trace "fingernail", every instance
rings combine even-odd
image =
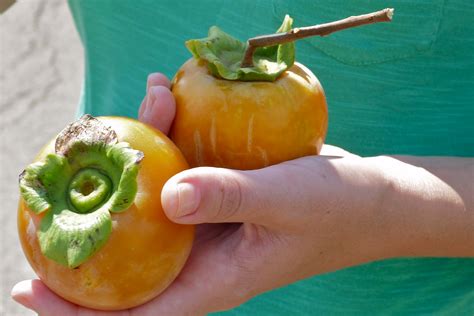
[[[193,185],[189,183],[179,183],[176,187],[176,198],[177,202],[175,207],[176,207],[175,215],[177,218],[192,214],[196,211],[199,205],[201,197],[198,189]]]

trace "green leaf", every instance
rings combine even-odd
[[[42,219],[38,236],[41,250],[44,255],[50,259],[70,268],[75,268],[85,262],[105,244],[109,237],[112,230],[112,222],[110,213],[104,208],[87,214],[78,214],[65,209],[54,212],[50,212]]]
[[[274,81],[286,70],[293,65],[295,58],[295,46],[293,42],[289,43],[267,47],[257,48],[253,57],[254,67],[248,68],[241,68],[241,62],[244,56],[247,44],[242,42],[221,30],[216,26],[212,26],[209,31],[208,37],[201,39],[194,39],[186,42],[186,46],[195,58],[206,60],[210,71],[216,77],[228,80],[251,81]],[[291,30],[293,20],[287,15],[284,20],[277,33],[286,32]]]
[[[137,190],[137,178],[140,166],[139,164],[143,158],[143,154],[139,151],[130,148],[129,143],[122,142],[111,146],[107,150],[107,157],[110,161],[121,169],[121,175],[116,188],[109,201],[108,209],[112,212],[120,212],[129,208],[134,201]]]
[[[71,174],[71,170],[68,166],[66,158],[55,154],[51,154],[46,157],[44,161],[31,164],[25,170],[20,177],[20,191],[25,202],[30,209],[37,214],[47,211],[56,203],[60,202],[62,197],[65,193],[67,186],[68,180]]]

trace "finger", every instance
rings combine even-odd
[[[169,89],[163,86],[152,86],[149,90],[146,99],[142,104],[139,114],[140,121],[151,125],[166,134],[168,133],[175,115],[176,107],[174,96]]]
[[[139,108],[139,110],[138,117],[140,118],[142,117],[146,107],[146,103],[148,100],[147,95],[145,95],[144,99],[143,99]]]
[[[16,284],[11,293],[13,299],[19,303],[41,315],[71,315],[75,313],[77,306],[63,300],[53,293],[39,280],[27,280]]]
[[[139,117],[143,117],[142,116],[144,112],[148,101],[148,97],[147,97],[149,89],[153,86],[161,86],[165,87],[169,89],[171,88],[171,83],[170,81],[164,74],[160,73],[152,73],[148,75],[147,79],[146,94],[143,100],[139,109]]]
[[[318,174],[318,163],[311,167],[304,160],[317,159],[331,163],[326,159],[310,157],[294,161],[294,164],[281,164],[258,170],[248,171],[240,171],[217,168],[197,168],[184,171],[171,178],[165,185],[162,192],[162,205],[167,216],[175,222],[190,224],[226,222],[246,222],[264,225],[277,225],[293,221],[297,215],[294,210],[297,210],[303,214],[314,207],[320,196],[328,191],[320,187],[326,175]]]
[[[163,86],[169,89],[171,88],[171,83],[170,81],[164,74],[160,73],[152,73],[148,75],[147,82],[147,91],[153,86]]]
[[[26,280],[15,285],[11,294],[14,300],[28,308],[43,316],[65,315],[98,316],[113,316],[129,315],[128,311],[114,312],[109,312],[92,310],[80,307],[61,298],[50,290],[39,280]]]

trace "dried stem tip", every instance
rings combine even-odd
[[[242,63],[242,67],[253,67],[253,54],[256,48],[281,44],[312,36],[325,36],[337,31],[358,26],[382,22],[389,22],[392,20],[394,9],[388,8],[383,10],[367,14],[356,16],[352,16],[341,20],[307,27],[295,28],[285,33],[280,33],[260,36],[248,39],[248,45]]]

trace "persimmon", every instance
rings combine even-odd
[[[200,60],[191,59],[182,66],[175,77],[172,90],[176,100],[177,110],[170,136],[180,149],[191,166],[213,166],[237,169],[255,169],[304,156],[318,154],[324,142],[328,123],[326,99],[322,87],[316,77],[307,68],[300,64],[295,64],[281,75],[275,82],[246,81],[230,81],[217,78],[208,72],[206,63]]]
[[[194,227],[190,225],[179,225],[168,220],[162,209],[160,197],[162,187],[169,178],[189,167],[181,153],[171,141],[159,131],[135,120],[117,117],[101,117],[97,119],[85,116],[78,121],[70,125],[44,148],[20,177],[21,198],[18,213],[18,230],[24,253],[39,278],[53,291],[68,301],[90,308],[105,310],[125,309],[142,304],[158,295],[175,279],[183,266],[190,252],[194,236]]]
[[[371,23],[390,21],[393,13],[393,9],[386,9],[381,11],[314,26],[292,29],[293,20],[287,15],[276,34],[251,38],[246,43],[242,42],[214,26],[210,28],[207,38],[187,41],[186,45],[194,57],[186,62],[177,72],[172,83],[172,91],[176,101],[176,116],[171,130],[170,137],[180,149],[191,166],[213,166],[237,169],[255,169],[304,156],[318,154],[324,142],[328,125],[328,115],[326,99],[323,89],[316,76],[302,64],[295,62],[294,40],[315,35],[327,35],[333,32],[347,28]]]

